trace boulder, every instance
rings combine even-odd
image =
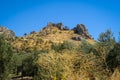
[[[74,32],[75,33],[76,33],[86,38],[92,39],[88,32],[88,31],[85,26],[86,25],[81,24],[77,24],[77,26],[73,28]]]
[[[77,41],[81,41],[81,36],[76,36],[72,37],[72,39]]]
[[[64,30],[64,27],[62,23],[57,23],[56,26],[58,29],[63,30]]]

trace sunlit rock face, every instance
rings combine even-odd
[[[80,35],[81,35],[82,38],[82,36],[86,38],[92,39],[91,35],[89,35],[88,31],[85,26],[86,25],[81,24],[77,24],[77,26],[73,28],[75,34],[76,33]]]

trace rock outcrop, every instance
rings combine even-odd
[[[85,26],[86,25],[81,24],[77,24],[77,25],[74,29],[73,27],[74,33],[80,34],[78,35],[81,35],[81,37],[89,39],[92,39],[91,35],[89,35],[88,31]]]
[[[72,37],[72,39],[77,41],[81,41],[81,36],[76,36]]]
[[[77,33],[78,35],[72,37],[72,39],[77,41],[81,41],[81,39],[92,39],[91,35],[89,34],[87,29],[86,29],[85,25],[81,24],[77,24],[77,26],[72,29],[76,35]],[[43,34],[44,35],[45,35],[49,34],[53,27],[55,27],[59,29],[60,30],[68,30],[70,29],[66,26],[65,26],[61,23],[50,23],[52,22],[48,23],[48,25],[44,28],[42,29],[45,30]]]
[[[2,35],[6,38],[14,38],[15,37],[15,33],[11,30],[10,30],[5,27],[1,27],[0,25],[0,35]]]
[[[50,22],[49,22],[47,26],[44,28],[43,29],[54,27],[56,27],[60,30],[68,30],[68,27],[63,25],[62,23],[55,23],[57,24]]]

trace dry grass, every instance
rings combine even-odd
[[[51,53],[45,54],[41,54],[39,55],[40,57],[37,62],[38,63],[40,67],[42,67],[44,74],[43,72],[43,75],[39,75],[42,76],[45,78],[45,77],[43,76],[48,74],[46,73],[49,72],[49,78],[53,79],[56,78],[63,79],[67,79],[65,78],[69,76],[67,75],[70,75],[72,71],[71,68],[72,70],[71,66],[72,68],[72,60],[75,55],[68,55],[68,53],[60,54],[59,52],[59,54],[54,52],[54,51],[49,52]],[[44,72],[46,70],[48,71],[46,72]]]
[[[96,61],[101,59],[97,59],[92,53],[85,55],[74,50],[72,51],[66,51],[68,50],[64,51],[64,53],[56,53],[53,51],[51,51],[47,54],[42,54],[38,55],[40,56],[37,62],[38,63],[40,67],[42,67],[44,76],[43,79],[46,79],[45,76],[49,76],[50,79],[59,80],[57,79],[66,80],[109,80],[109,78],[107,74],[108,72],[102,68],[102,64],[98,61]],[[39,76],[41,76],[40,74]],[[50,73],[47,73],[48,72]]]
[[[120,80],[120,71],[117,67],[114,72],[110,78],[110,80]]]
[[[35,47],[40,50],[46,48],[47,46],[47,49],[50,48],[51,43],[63,43],[64,41],[68,41],[72,42],[76,45],[80,43],[80,41],[78,41],[72,40],[72,37],[75,36],[79,36],[78,34],[74,34],[74,31],[70,30],[59,30],[58,28],[54,27],[50,28],[47,28],[43,30],[39,31],[41,32],[37,32],[33,34],[32,34],[22,37],[15,38],[13,42],[11,44],[14,46],[12,47],[19,49],[17,50],[21,50],[21,48],[26,49],[32,48]],[[89,38],[88,43],[89,41],[92,45],[94,42],[94,40],[90,40]]]
[[[40,32],[26,36],[22,38],[16,38],[12,43],[13,46],[18,49],[32,49],[35,47],[39,50],[45,49],[50,51],[48,53],[44,53],[39,55],[39,58],[36,63],[37,63],[40,69],[38,76],[45,80],[119,80],[120,78],[120,73],[117,68],[111,77],[110,78],[110,74],[108,70],[103,68],[103,64],[105,61],[106,49],[102,47],[95,47],[95,50],[100,53],[100,56],[98,57],[94,55],[92,54],[94,53],[85,54],[82,52],[78,52],[76,49],[78,46],[80,42],[80,41],[71,40],[73,36],[78,36],[78,34],[74,34],[74,32],[70,30],[63,31],[58,29],[54,27],[55,28],[43,30]],[[60,52],[55,52],[55,51],[51,49],[51,44],[54,43],[64,43],[62,42],[67,41],[71,42],[75,45],[73,49],[74,50],[64,50]],[[90,39],[87,39],[86,41],[93,45],[94,43],[95,45],[95,41]]]

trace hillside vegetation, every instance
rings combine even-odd
[[[49,23],[48,25],[38,32],[32,31],[28,34],[25,33],[23,37],[17,37],[14,32],[3,27],[0,27],[0,80],[119,80],[120,78],[120,42],[116,41],[111,30],[107,30],[99,35],[98,40],[96,41],[92,38],[85,26],[83,24],[79,24],[71,30],[69,29],[61,23],[57,23],[57,24],[53,23]]]

